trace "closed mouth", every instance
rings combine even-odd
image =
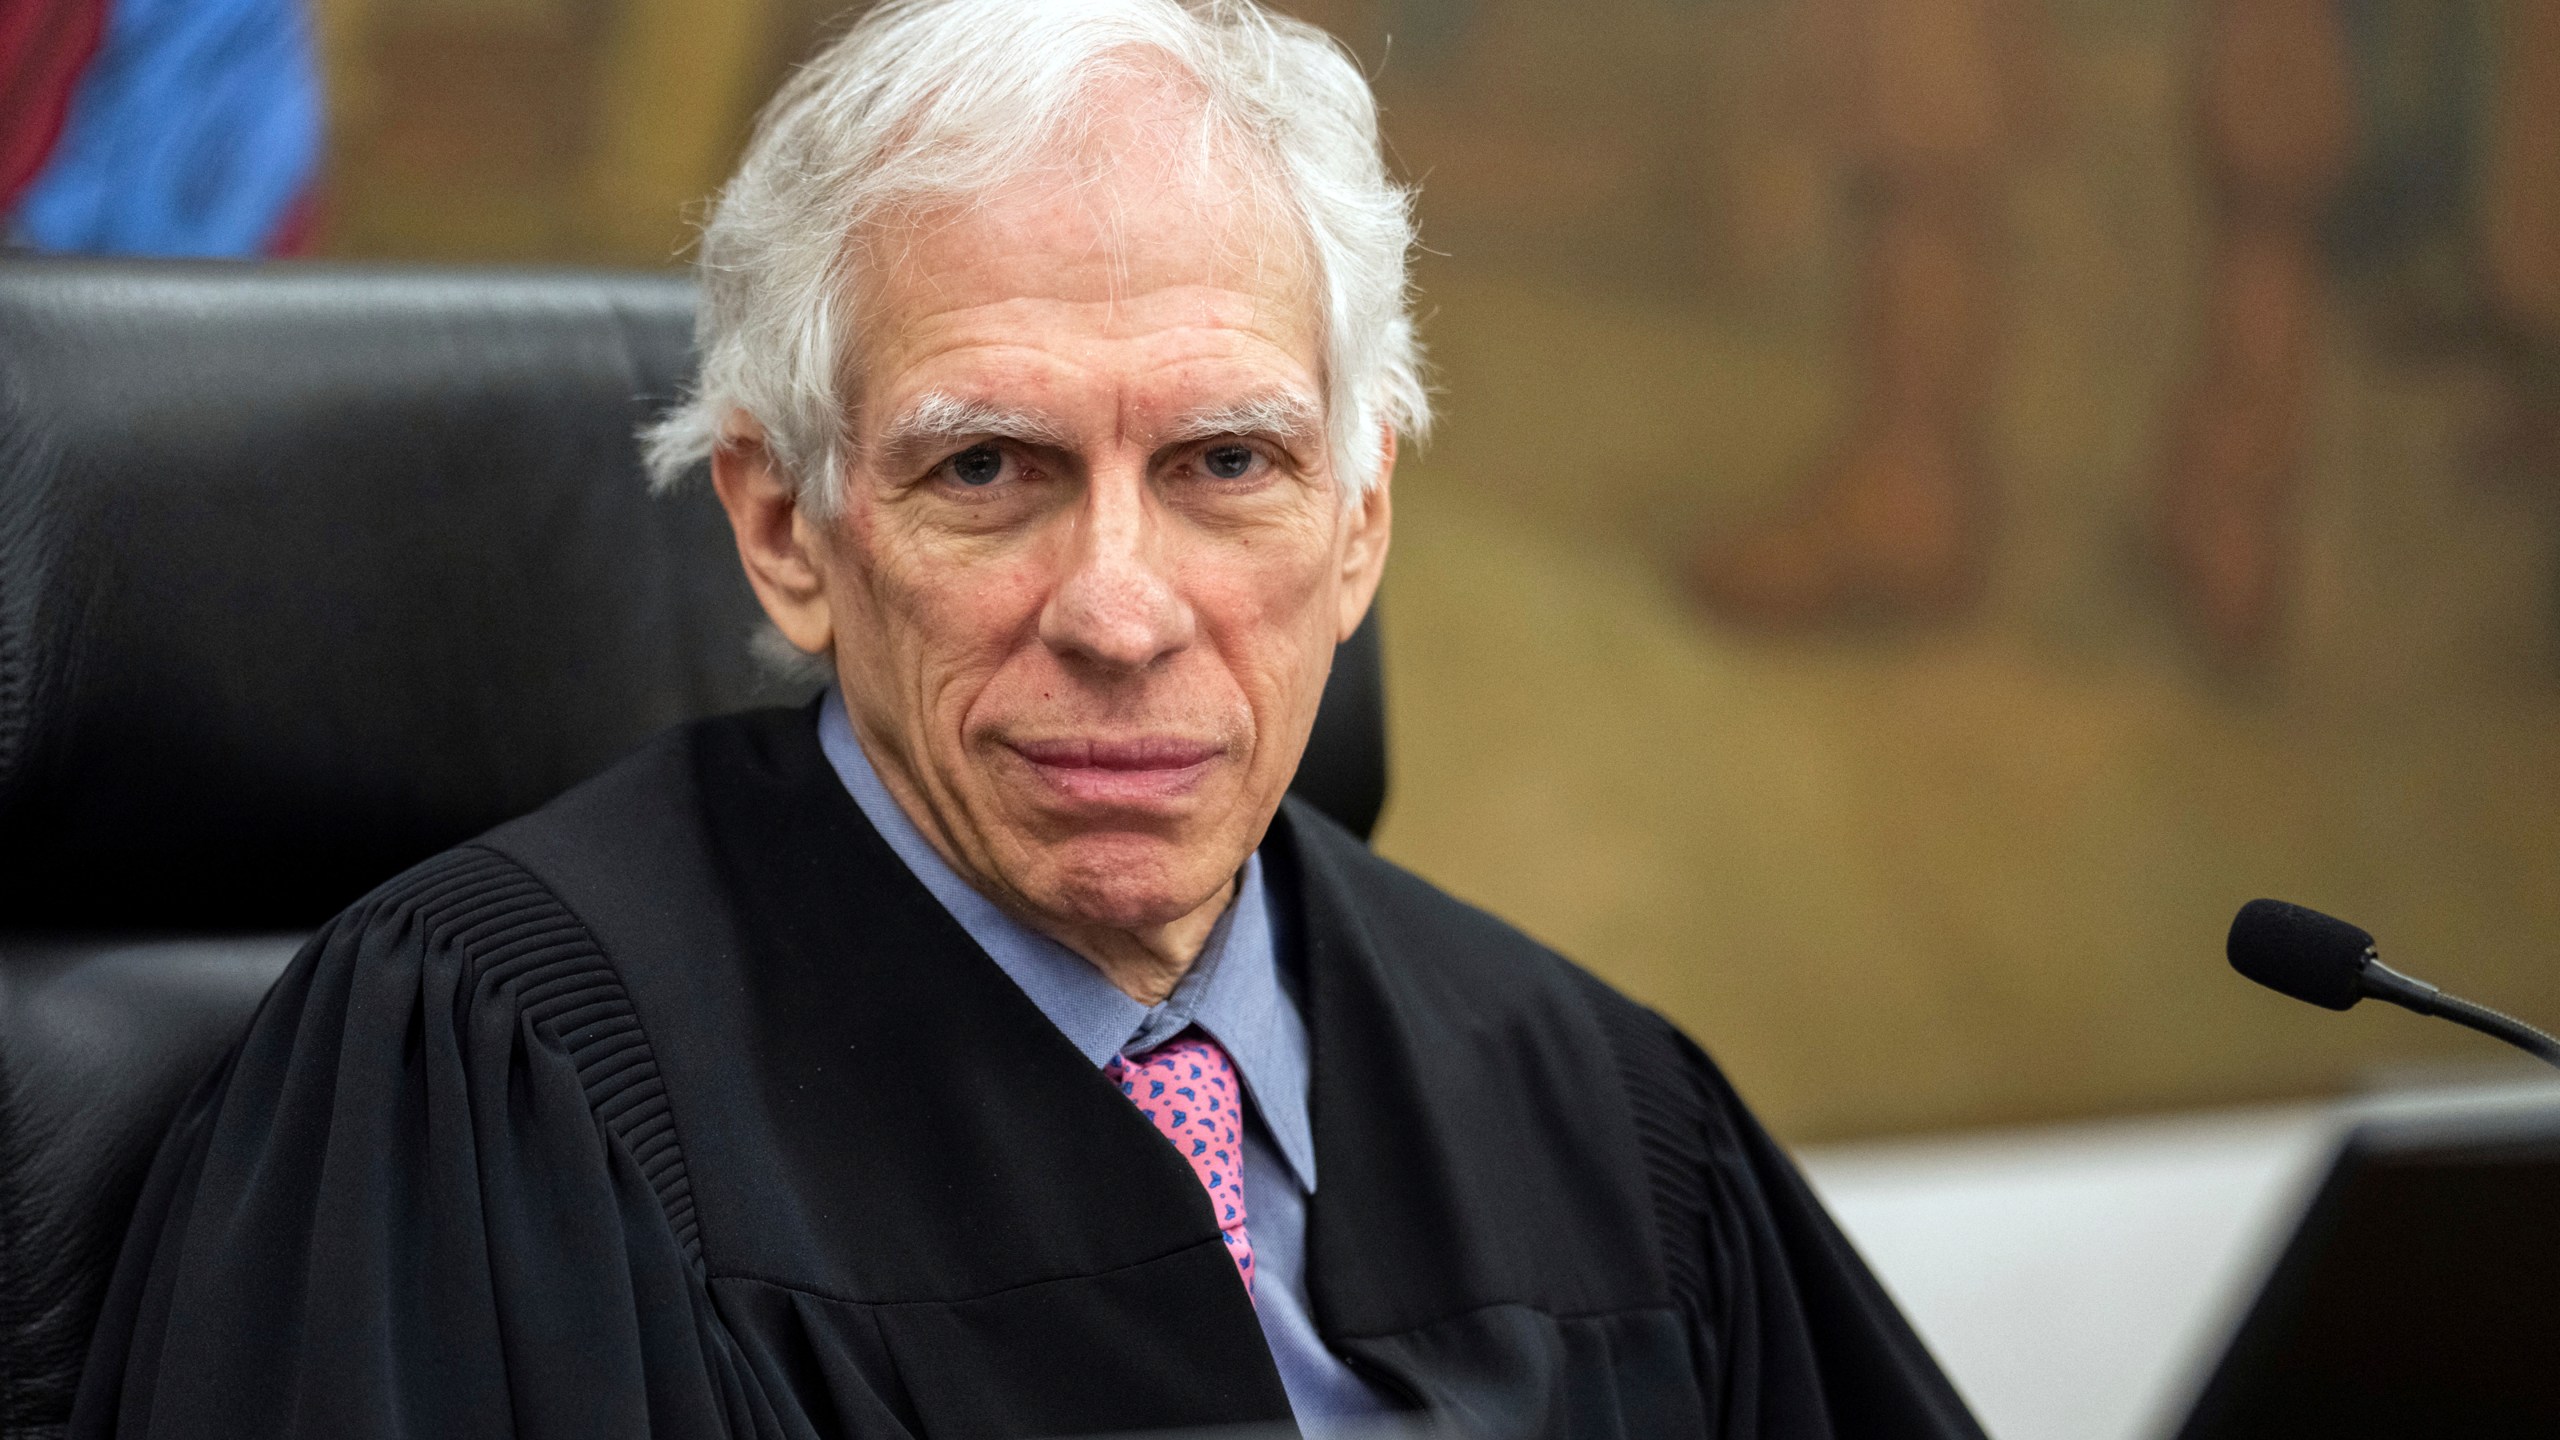
[[[1179,771],[1197,767],[1223,754],[1224,747],[1215,743],[1167,736],[1143,736],[1111,739],[1078,738],[1010,741],[1011,748],[1037,766],[1067,770],[1088,769],[1121,772]]]
[[[1072,809],[1110,811],[1152,811],[1187,797],[1214,765],[1228,754],[1225,745],[1169,735],[1111,738],[1075,738],[1007,741],[1054,799]]]

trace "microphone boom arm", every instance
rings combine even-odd
[[[2365,994],[2424,1015],[2440,1017],[2515,1046],[2556,1067],[2560,1067],[2560,1039],[2534,1026],[2484,1006],[2442,992],[2438,987],[2396,971],[2383,964],[2368,948],[2358,979]]]

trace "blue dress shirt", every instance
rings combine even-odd
[[[819,713],[819,740],[830,763],[866,817],[925,887],[1086,1058],[1099,1068],[1118,1055],[1136,1058],[1194,1025],[1215,1039],[1233,1059],[1249,1101],[1244,1145],[1247,1222],[1257,1270],[1254,1289],[1258,1318],[1299,1425],[1313,1435],[1335,1422],[1382,1416],[1394,1408],[1325,1346],[1309,1318],[1304,1272],[1306,1206],[1318,1183],[1308,1104],[1311,1052],[1303,1017],[1283,985],[1260,857],[1248,857],[1235,898],[1195,962],[1166,1000],[1150,1007],[1123,993],[1080,955],[1012,919],[961,879],[937,853],[885,788],[852,732],[842,695],[831,686]]]

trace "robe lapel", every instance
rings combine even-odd
[[[1307,1275],[1316,1324],[1338,1351],[1440,1414],[1485,1435],[1642,1433],[1592,1413],[1611,1410],[1619,1362],[1646,1370],[1646,1386],[1688,1387],[1688,1357],[1663,1284],[1649,1193],[1609,1049],[1563,965],[1490,918],[1446,899],[1292,801],[1262,853],[1295,905],[1310,1023],[1319,1186],[1310,1206]]]

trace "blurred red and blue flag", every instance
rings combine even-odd
[[[0,217],[9,244],[42,251],[179,256],[248,256],[293,253],[307,241],[322,150],[323,104],[310,26],[300,0],[0,0]]]

